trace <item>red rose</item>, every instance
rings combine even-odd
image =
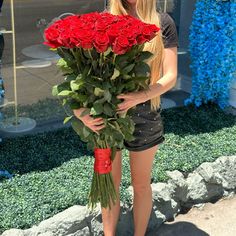
[[[94,46],[99,53],[103,53],[104,52],[108,49],[109,45],[109,38],[106,32],[102,33],[97,32],[95,36],[94,42]]]
[[[123,54],[127,52],[130,47],[129,41],[128,41],[127,37],[120,35],[122,36],[117,37],[114,43],[112,48],[114,53],[117,54]]]
[[[110,42],[111,46],[115,41],[116,38],[121,34],[121,30],[120,25],[115,24],[107,30],[107,33],[109,37]]]
[[[106,25],[110,25],[109,26],[117,22],[118,21],[118,17],[109,13],[105,12],[106,13],[102,13],[100,14],[102,19],[108,24]]]
[[[102,19],[95,22],[95,30],[98,31],[106,31],[106,30],[109,26],[105,20]]]
[[[144,36],[145,35],[139,34],[141,35],[138,35],[136,39],[138,44],[142,44],[148,41],[147,40]]]
[[[53,27],[50,27],[46,29],[45,32],[45,37],[47,41],[44,44],[49,46],[53,48],[56,48],[62,45],[58,42],[59,33],[58,30]]]
[[[92,12],[94,13],[89,13],[81,15],[80,17],[80,21],[86,24],[89,22],[90,23],[96,24],[95,23],[96,21],[100,19],[101,19],[101,15],[97,12]]]
[[[145,38],[149,41],[155,37],[157,31],[158,33],[159,29],[156,25],[145,25],[143,29],[142,33],[144,37]]]
[[[131,46],[138,44],[142,44],[152,39],[160,29],[155,24],[147,24],[129,15],[122,15],[116,16],[109,13],[102,13],[94,12],[81,15],[69,16],[55,22],[45,30],[46,44],[54,48],[61,47],[61,46],[71,48],[76,47],[80,47],[87,49],[94,47],[100,52],[105,52],[110,45],[116,54],[124,54]]]
[[[70,30],[68,29],[66,30],[65,30],[62,32],[61,33],[58,39],[59,44],[60,43],[65,47],[71,48],[75,46],[73,44],[72,46],[70,39],[71,39]]]
[[[136,29],[135,27],[131,27],[126,29],[124,29],[121,34],[121,35],[125,36],[128,40],[129,42],[129,46],[131,47],[136,44],[137,44],[137,39],[136,41],[137,34]]]
[[[81,47],[85,49],[89,49],[93,47],[93,45],[94,31],[91,30],[77,29],[73,31],[71,35],[71,39],[72,37],[75,43],[75,47]]]

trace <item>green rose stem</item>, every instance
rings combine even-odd
[[[101,207],[105,208],[109,207],[110,210],[111,208],[111,199],[114,205],[117,199],[117,193],[114,184],[113,176],[112,176],[111,172],[106,174],[100,174],[94,171],[93,175],[91,187],[90,192],[88,196],[89,200],[88,207],[92,209],[93,210],[98,202],[100,202],[101,206]],[[94,137],[95,142],[99,148],[108,148],[108,144],[106,140],[102,141],[99,137],[96,141]],[[113,161],[111,156],[111,161]]]
[[[76,60],[76,64],[79,72],[81,73],[82,71],[83,65],[82,67],[81,61],[81,57],[80,53],[82,53],[81,51],[79,52],[76,47],[74,52],[74,49],[70,49],[70,50],[72,54]]]

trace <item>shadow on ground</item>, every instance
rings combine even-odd
[[[177,222],[172,224],[168,224],[164,223],[156,232],[152,231],[154,232],[147,234],[147,236],[191,236],[209,236],[209,234],[198,228],[193,224],[188,222],[182,221],[181,222]]]

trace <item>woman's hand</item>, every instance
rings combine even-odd
[[[124,99],[124,101],[122,103],[118,104],[117,112],[118,114],[127,112],[129,109],[137,105],[138,104],[145,102],[149,99],[146,92],[144,91],[135,91],[137,92],[132,92],[125,94],[121,94],[116,97],[119,99]]]
[[[85,115],[82,117],[80,116],[83,111],[89,108],[80,108],[78,109],[74,109],[73,112],[75,116],[83,122],[86,126],[99,135],[99,133],[98,131],[105,127],[103,120],[103,118],[94,118],[90,115],[89,114]]]

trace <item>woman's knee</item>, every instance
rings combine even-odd
[[[146,183],[132,183],[134,194],[142,195],[148,192],[150,193],[152,191],[150,181]]]

